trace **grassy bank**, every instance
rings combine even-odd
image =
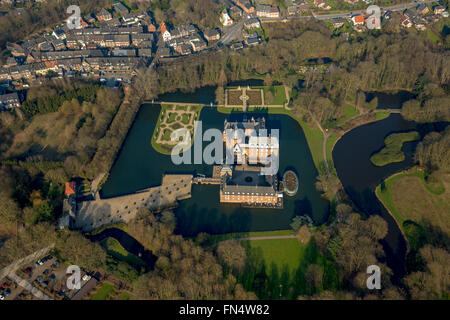
[[[420,137],[419,133],[415,131],[403,133],[394,133],[386,137],[385,141],[385,147],[378,152],[371,156],[370,161],[376,166],[384,166],[396,162],[400,162],[404,161],[405,157],[404,153],[401,151],[403,144],[407,142],[411,142],[419,139]]]
[[[420,247],[426,237],[424,226],[428,224],[433,228],[440,229],[449,235],[450,217],[450,205],[449,200],[450,190],[446,189],[443,180],[447,186],[450,181],[448,175],[442,176],[443,181],[436,181],[431,184],[426,181],[424,172],[414,168],[408,172],[395,175],[387,179],[380,185],[376,189],[376,194],[380,200],[394,217],[405,235],[410,245],[411,249],[415,250]]]

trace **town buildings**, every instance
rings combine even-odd
[[[258,17],[271,18],[276,18],[280,17],[280,12],[278,8],[279,7],[275,7],[268,5],[258,5],[256,9],[256,14]]]

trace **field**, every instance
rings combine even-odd
[[[281,299],[291,299],[296,297],[301,294],[311,294],[325,290],[336,290],[340,285],[336,268],[333,263],[318,252],[317,248],[312,240],[307,244],[300,244],[297,239],[274,239],[272,240],[260,240],[242,241],[241,244],[246,249],[248,258],[246,270],[239,280],[246,289],[254,291],[259,298],[264,299],[270,298]],[[305,280],[305,276],[308,272],[308,268],[312,264],[316,265],[321,274],[319,282],[315,285]]]
[[[354,106],[347,104],[344,108],[343,112],[344,114],[343,118],[340,119],[337,123],[337,125],[339,125],[343,123],[349,119],[359,114],[359,111]]]
[[[390,135],[386,137],[385,142],[385,147],[378,152],[371,156],[370,161],[376,166],[384,166],[394,162],[401,162],[405,160],[405,156],[401,149],[404,143],[414,141],[420,138],[419,133],[415,131],[403,133],[395,133]]]
[[[91,300],[104,300],[113,299],[124,300],[128,300],[130,299],[130,295],[129,293],[125,291],[121,292],[115,288],[114,284],[113,284],[109,282],[104,282],[103,284],[92,297]]]
[[[242,96],[242,91],[238,90],[227,90],[227,104],[230,105],[242,105],[243,103],[243,102],[240,98],[241,94]]]
[[[122,246],[116,239],[110,237],[105,239],[101,242],[106,252],[115,258],[126,262],[133,266],[138,267],[145,266],[145,262],[143,261],[139,258],[125,250]]]
[[[284,86],[273,86],[269,87],[263,87],[264,93],[265,104],[268,105],[284,105],[287,101],[286,95],[285,91]]]
[[[383,184],[377,187],[376,194],[398,222],[405,234],[412,249],[417,249],[420,245],[421,241],[420,237],[426,236],[423,227],[428,224],[433,228],[441,231],[448,235],[450,234],[450,176],[447,174],[440,177],[443,180],[431,184],[427,183],[423,172],[413,169],[410,173],[399,174],[387,179]]]

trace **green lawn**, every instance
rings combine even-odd
[[[297,239],[275,239],[273,240],[262,240],[242,241],[241,243],[247,252],[247,265],[243,274],[238,277],[238,281],[243,284],[244,288],[255,292],[260,299],[295,299],[301,294],[309,295],[320,292],[324,290],[336,290],[341,286],[338,276],[337,269],[333,262],[320,254],[313,240],[310,241],[306,244],[300,244]],[[311,263],[317,265],[322,271],[321,283],[316,286],[312,285],[305,280],[305,275]]]
[[[376,112],[376,119],[377,121],[382,120],[389,117],[390,113],[391,112],[387,112],[383,111],[381,112]]]
[[[337,125],[339,125],[351,118],[359,114],[359,112],[356,107],[353,106],[349,104],[347,104],[344,108],[343,112],[344,114],[343,118],[340,119],[337,123]]]
[[[287,101],[286,95],[285,91],[284,86],[274,86],[270,87],[263,87],[264,93],[265,104],[268,105],[284,105]],[[273,95],[273,99],[269,99],[269,91]]]
[[[106,300],[109,296],[110,294],[114,293],[114,286],[112,283],[106,282],[102,285],[102,286],[91,299],[92,300]]]
[[[407,173],[397,174],[387,179],[380,185],[376,189],[376,194],[381,201],[394,217],[405,234],[410,245],[413,250],[417,250],[422,242],[419,238],[425,236],[422,225],[425,220],[432,225],[436,226],[443,231],[448,230],[448,213],[450,209],[450,204],[445,193],[447,192],[443,184],[440,180],[431,184],[426,182],[424,172],[414,168]]]
[[[145,266],[145,262],[136,256],[128,252],[116,239],[109,237],[105,239],[104,239],[101,243],[105,249],[106,252],[115,258],[126,262],[133,266],[138,267]]]
[[[297,239],[274,239],[272,240],[263,240],[241,241],[242,245],[249,250],[260,250],[265,263],[267,267],[267,274],[271,274],[274,270],[271,269],[275,266],[281,271],[286,265],[292,274],[298,267],[305,253],[306,245],[301,245]]]
[[[401,162],[405,160],[405,156],[401,149],[404,143],[414,141],[419,139],[421,137],[417,131],[411,131],[404,133],[394,133],[390,135],[385,138],[385,147],[378,152],[371,156],[370,161],[376,166],[384,166],[396,162]]]

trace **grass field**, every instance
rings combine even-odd
[[[264,91],[264,97],[266,106],[267,105],[284,105],[287,101],[286,95],[285,91],[284,86],[273,86],[269,87],[265,86],[266,87],[261,87]],[[270,92],[274,98],[270,99],[270,97]],[[255,87],[255,88],[259,88],[260,87]]]
[[[343,123],[349,119],[359,114],[359,112],[356,107],[353,106],[349,104],[347,104],[344,108],[343,112],[344,114],[343,118],[340,119],[337,123],[337,125],[339,125]]]
[[[106,300],[110,295],[114,293],[114,286],[112,283],[106,282],[102,285],[102,286],[95,294],[91,299],[92,300]]]
[[[106,252],[112,256],[118,259],[126,262],[133,266],[134,266],[138,267],[145,266],[145,262],[136,256],[132,254],[131,254],[124,248],[122,246],[116,239],[110,237],[105,239],[101,242],[101,243],[105,249]]]
[[[382,120],[389,117],[390,116],[390,112],[386,112],[384,111],[382,112],[376,112],[376,119],[377,121]]]
[[[395,175],[387,180],[381,185],[377,187],[376,193],[379,198],[395,218],[404,232],[412,249],[416,249],[419,245],[420,240],[417,238],[419,229],[428,223],[432,226],[441,230],[448,235],[450,234],[450,178],[448,174],[441,176],[442,181],[432,185],[426,184],[424,173],[412,168],[411,172]],[[415,224],[418,228],[412,228]]]
[[[328,259],[320,254],[312,239],[308,244],[300,244],[297,239],[275,239],[271,240],[262,240],[242,241],[241,243],[246,250],[248,259],[246,269],[239,280],[247,290],[251,290],[255,292],[260,299],[294,299],[301,294],[312,294],[326,290],[334,290],[340,287],[340,283],[335,265]],[[313,285],[307,282],[305,278],[308,268],[312,264],[316,265],[323,271],[320,283]]]
[[[371,156],[370,161],[376,166],[384,166],[396,162],[401,162],[405,160],[405,156],[401,149],[404,143],[414,141],[419,139],[420,137],[419,133],[415,131],[403,133],[394,133],[390,135],[385,138],[385,147],[378,152]]]

